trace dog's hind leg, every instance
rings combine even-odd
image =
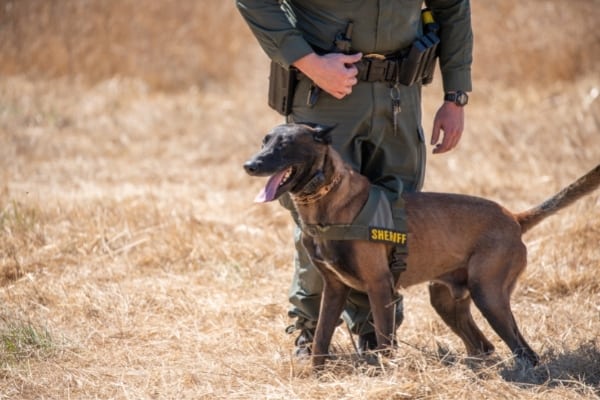
[[[534,366],[538,364],[539,358],[535,352],[530,347],[520,332],[511,310],[508,298],[502,299],[494,299],[499,290],[492,285],[476,285],[471,290],[472,295],[475,303],[492,327],[508,346],[519,360],[524,361]]]
[[[538,364],[539,358],[526,341],[519,330],[510,306],[510,295],[516,283],[518,277],[525,267],[526,261],[526,247],[520,243],[513,246],[508,246],[504,249],[499,246],[495,249],[479,255],[474,255],[469,262],[471,268],[468,285],[471,296],[476,305],[495,331],[508,346],[517,358],[533,366]]]
[[[469,356],[478,356],[484,354],[490,354],[494,351],[494,347],[478,328],[474,321],[470,309],[471,299],[467,292],[466,297],[456,298],[445,284],[431,282],[429,286],[430,301],[433,307],[443,320],[451,329],[455,333],[461,338],[465,345]]]

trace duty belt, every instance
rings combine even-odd
[[[413,42],[411,46],[396,53],[388,56],[377,54],[368,54],[355,64],[358,70],[357,76],[359,80],[370,82],[391,82],[408,86],[417,83],[427,84],[432,81],[437,55],[437,48],[440,40],[434,32],[430,31]]]

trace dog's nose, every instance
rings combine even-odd
[[[257,172],[259,168],[260,164],[260,162],[253,160],[252,160],[245,162],[243,166],[245,170],[248,174],[253,174]]]

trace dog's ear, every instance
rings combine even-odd
[[[332,141],[331,132],[335,126],[327,126],[319,124],[309,123],[304,124],[309,126],[313,133],[313,139],[317,142],[329,145]]]

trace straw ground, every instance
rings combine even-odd
[[[105,9],[85,2],[3,2],[0,31],[3,77],[0,81],[0,398],[237,399],[446,398],[591,399],[600,397],[600,302],[599,193],[588,197],[528,233],[529,265],[513,295],[513,307],[524,335],[541,356],[541,366],[524,372],[516,367],[508,350],[477,313],[476,318],[499,351],[484,363],[466,359],[463,346],[431,310],[424,285],[404,290],[406,315],[396,353],[378,368],[363,365],[355,358],[350,339],[343,326],[336,332],[334,347],[339,357],[320,380],[311,375],[308,363],[292,358],[293,337],[284,334],[292,255],[290,218],[277,204],[255,205],[251,201],[264,181],[247,177],[240,165],[259,145],[263,133],[282,120],[265,106],[267,62],[229,2],[209,2],[203,9],[183,0],[170,13],[166,4],[135,11],[131,1],[104,2]],[[599,13],[586,2],[545,2],[542,8],[512,0],[486,6],[474,4],[476,44],[475,90],[467,110],[467,128],[459,148],[447,155],[429,157],[425,189],[483,195],[517,211],[539,202],[598,163],[600,156],[600,84],[597,66],[599,52],[586,52],[584,37],[600,44],[591,28]],[[439,102],[439,79],[424,91],[425,130]],[[206,41],[202,25],[217,29],[207,16],[214,14],[231,23],[225,37]],[[568,33],[554,31],[539,36],[541,20],[562,25]],[[162,53],[149,44],[144,28],[170,55],[156,63]],[[39,59],[36,51],[52,45],[54,58]],[[52,24],[58,14],[73,23]],[[516,39],[527,37],[536,52]],[[109,45],[115,32],[121,32],[117,45]],[[499,38],[505,20],[512,26]],[[46,23],[46,36],[34,31]],[[97,54],[86,50],[101,42]],[[579,57],[579,62],[567,62],[567,56]]]

